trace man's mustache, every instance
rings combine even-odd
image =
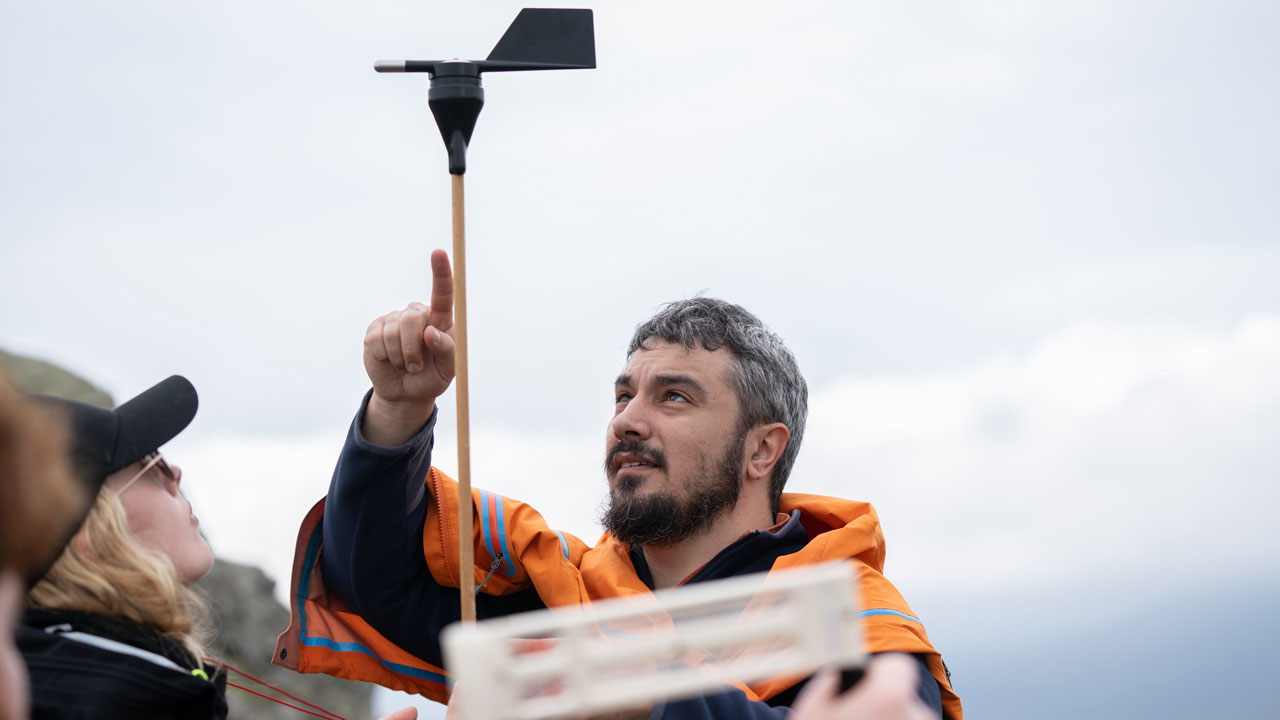
[[[604,468],[607,476],[612,477],[615,473],[614,461],[618,454],[629,454],[642,457],[648,462],[660,469],[665,469],[667,465],[665,455],[660,449],[650,448],[640,441],[636,440],[621,440],[610,449],[605,457]]]

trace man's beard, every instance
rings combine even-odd
[[[620,541],[633,545],[669,546],[686,539],[708,526],[717,518],[736,504],[741,490],[742,453],[745,446],[745,434],[740,434],[735,441],[731,441],[713,467],[708,467],[705,456],[701,459],[694,475],[685,481],[688,497],[681,499],[670,489],[639,495],[637,489],[642,481],[616,477],[610,492],[609,501],[601,516],[602,527]],[[622,441],[613,447],[606,457],[606,473],[612,468],[612,458],[621,451],[644,455],[654,460],[657,468],[665,472],[667,465],[663,453],[648,448],[638,441]]]

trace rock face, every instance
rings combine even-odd
[[[199,584],[209,600],[213,611],[216,636],[210,649],[213,657],[350,720],[370,720],[373,685],[348,681],[321,675],[302,675],[270,664],[276,638],[288,625],[289,613],[273,596],[274,583],[258,568],[216,559],[213,569]],[[43,361],[10,354],[0,350],[0,369],[21,392],[52,395],[110,408],[115,406],[110,395],[69,371]],[[297,720],[311,716],[229,686],[227,693],[231,719]],[[271,691],[232,672],[227,679],[236,684],[271,695]],[[291,552],[292,548],[281,548],[280,552]]]
[[[64,398],[102,407],[109,408],[115,406],[109,394],[71,372],[50,363],[36,359],[10,354],[0,349],[0,367],[15,387],[24,392],[31,394],[41,394]]]

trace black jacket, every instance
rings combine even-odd
[[[32,720],[135,720],[222,719],[226,717],[225,674],[208,666],[209,680],[191,673],[200,666],[185,648],[157,632],[132,623],[76,612],[28,609],[17,634],[18,645],[29,670],[32,694]]]

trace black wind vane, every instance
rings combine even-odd
[[[426,72],[431,78],[428,101],[446,147],[452,186],[452,225],[455,311],[454,334],[455,339],[458,449],[459,579],[463,622],[475,621],[474,560],[470,474],[469,404],[467,352],[464,175],[466,168],[466,151],[485,99],[480,74],[490,72],[596,68],[592,10],[586,9],[525,9],[521,11],[485,60],[416,60],[378,61],[374,68],[379,72]]]

